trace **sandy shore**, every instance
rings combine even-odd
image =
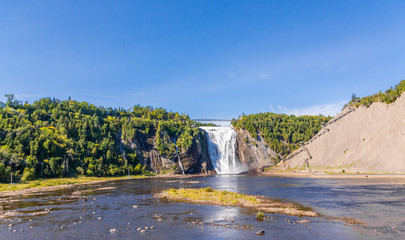
[[[261,173],[258,175],[269,176],[287,177],[308,178],[315,178],[336,179],[405,179],[405,174],[373,174],[375,173],[367,174],[332,174],[316,173],[294,172],[263,172],[265,173]]]

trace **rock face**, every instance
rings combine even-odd
[[[399,173],[405,173],[405,93],[394,102],[390,104],[380,103],[373,103],[370,107],[348,108],[344,109],[340,114],[333,119],[312,139],[303,146],[294,152],[279,164],[278,168],[283,169],[303,169],[307,166],[312,170],[356,172]]]
[[[149,170],[156,173],[161,173],[164,171],[172,169],[176,173],[181,174],[182,172],[178,162],[178,158],[168,158],[161,156],[157,150],[153,136],[147,136],[139,133],[133,141],[129,143],[123,143],[121,144],[136,150],[137,155],[146,167]],[[179,152],[179,156],[185,172],[187,174],[201,173],[206,174],[211,174],[215,173],[208,155],[207,145],[207,141],[204,133],[202,132],[193,138],[191,147],[186,151]]]
[[[237,133],[237,141],[236,154],[241,163],[249,167],[249,172],[259,172],[263,171],[263,167],[269,166],[273,166],[274,164],[273,158],[277,156],[276,152],[272,150],[262,138],[256,139],[252,138],[247,130],[240,129],[238,130],[234,129]]]
[[[180,157],[186,174],[193,174],[198,173],[211,174],[215,173],[209,157],[207,143],[206,135],[203,133],[199,133],[193,140],[192,146],[189,150],[180,153]],[[176,173],[181,173],[178,167]]]

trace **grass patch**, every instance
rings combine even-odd
[[[230,206],[251,208],[259,211],[260,212],[277,213],[298,216],[309,216],[313,217],[318,216],[311,208],[305,207],[295,203],[285,202],[278,200],[265,197],[227,191],[213,189],[209,187],[205,188],[183,188],[177,189],[171,188],[155,195],[157,197],[177,201],[184,201],[196,204],[202,204],[226,206]]]
[[[114,180],[136,178],[141,178],[146,176],[140,175],[138,176],[134,176],[128,177],[127,176],[121,177],[90,177],[68,178],[64,178],[44,179],[40,179],[26,182],[22,183],[13,184],[3,183],[0,184],[0,192],[3,191],[13,191],[26,189],[46,187],[66,185],[73,184],[79,184],[93,182],[103,180]]]

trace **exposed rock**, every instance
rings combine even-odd
[[[338,115],[327,123],[321,131],[302,147],[291,154],[286,160],[281,162],[278,167],[280,169],[304,169],[308,163],[310,170],[321,171],[350,172],[354,173],[359,172],[394,173],[405,173],[405,133],[405,113],[405,93],[394,102],[390,104],[376,102],[367,108],[363,106],[356,108],[347,107]]]
[[[297,223],[310,223],[310,221],[306,219],[301,220],[295,222]]]
[[[210,174],[210,172],[215,171],[212,165],[209,157],[208,150],[206,135],[202,132],[194,137],[192,144],[189,150],[180,153],[180,158],[184,168],[185,174],[190,174],[199,173]],[[180,169],[178,166],[178,173],[180,173]]]
[[[259,230],[261,231],[256,232],[256,235],[264,235],[265,233],[265,231],[263,230]]]
[[[268,166],[273,166],[275,162],[271,159],[277,157],[277,153],[270,148],[264,140],[260,136],[256,139],[252,138],[247,130],[242,129],[236,130],[237,134],[237,141],[236,154],[241,163],[249,167],[249,172],[253,174],[254,173],[258,173],[263,171],[263,167]]]
[[[156,173],[160,173],[168,169],[175,169],[175,173],[181,174],[181,170],[179,165],[177,156],[172,158],[168,158],[165,156],[160,155],[156,147],[154,132],[149,133],[148,135],[138,132],[135,138],[130,142],[121,141],[121,148],[124,149],[124,146],[135,150],[137,154],[140,158],[142,163],[146,165],[148,170]],[[186,151],[179,152],[180,159],[186,174],[192,174],[196,173],[211,174],[213,173],[213,168],[208,153],[206,136],[203,131],[199,133],[193,138],[191,147]]]

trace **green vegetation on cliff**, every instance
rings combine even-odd
[[[252,137],[256,139],[263,138],[274,151],[283,156],[287,155],[299,147],[300,142],[305,142],[309,140],[321,130],[322,124],[327,122],[332,118],[320,115],[318,116],[299,116],[271,113],[258,113],[260,114],[245,115],[237,119],[232,119],[232,125],[237,129],[244,129],[248,131]]]
[[[198,124],[190,120],[187,115],[169,112],[161,108],[143,107],[138,105],[129,110],[98,107],[88,103],[69,100],[60,101],[56,99],[44,98],[31,104],[24,104],[14,99],[14,95],[6,95],[8,102],[0,104],[0,182],[10,182],[12,173],[14,182],[21,180],[26,181],[38,178],[74,176],[114,176],[128,174],[147,174],[148,172],[143,164],[142,157],[138,148],[147,148],[149,143],[156,141],[156,147],[161,155],[171,158],[175,156],[177,146],[179,151],[186,151],[191,147],[193,136],[199,132]]]
[[[402,95],[402,94],[405,90],[405,80],[403,80],[398,84],[393,88],[394,87],[392,87],[384,92],[384,94],[381,90],[379,93],[368,96],[361,98],[356,98],[355,94],[353,94],[352,100],[347,104],[343,107],[352,106],[357,107],[362,106],[369,107],[372,103],[377,102],[383,102],[387,104],[389,104],[395,102],[398,97]]]

